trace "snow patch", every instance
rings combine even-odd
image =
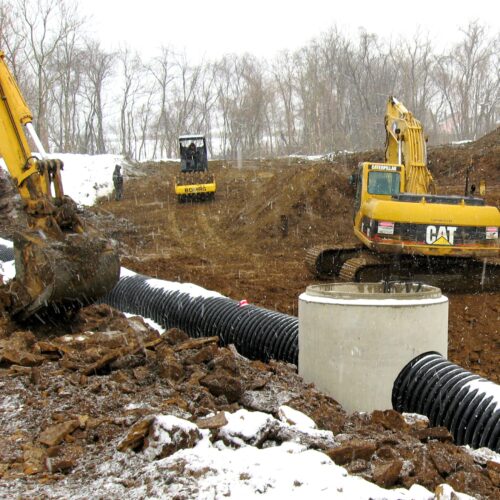
[[[473,449],[468,445],[462,447],[473,457],[476,462],[485,465],[489,461],[495,462],[500,464],[500,454],[495,452],[489,448],[484,447],[477,449]]]
[[[6,240],[2,238],[0,238],[0,245],[2,245],[8,248],[13,248],[13,242],[8,240]]]
[[[290,407],[286,405],[283,405],[279,407],[278,413],[279,417],[282,422],[293,426],[297,428],[306,432],[311,429],[316,429],[317,426],[313,419],[312,419],[303,413]]]
[[[224,412],[227,422],[220,430],[219,435],[226,440],[237,445],[241,445],[248,442],[254,443],[260,441],[263,435],[266,434],[271,423],[276,422],[272,415],[258,411],[252,412],[245,409],[240,409],[233,413]]]
[[[0,263],[0,274],[2,275],[4,283],[6,283],[15,278],[16,273],[15,266],[15,261],[11,260],[13,261],[1,262]]]
[[[146,282],[150,287],[158,289],[163,289],[167,291],[177,291],[181,293],[187,294],[193,298],[201,297],[205,298],[214,297],[224,297],[217,292],[213,291],[207,290],[197,285],[189,283],[181,283],[162,280],[152,278],[147,280]]]

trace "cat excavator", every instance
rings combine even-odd
[[[28,226],[25,231],[13,233],[14,253],[16,275],[14,279],[3,285],[0,290],[0,299],[4,306],[14,318],[24,320],[39,315],[77,309],[92,302],[112,289],[120,277],[120,264],[117,244],[112,240],[104,238],[96,229],[84,223],[79,215],[76,203],[64,193],[61,175],[63,164],[60,160],[49,158],[32,124],[33,118],[16,82],[5,61],[5,54],[0,51],[0,153],[20,195]],[[38,157],[31,153],[26,130],[38,150]]]
[[[372,282],[398,280],[422,281],[448,291],[474,289],[500,289],[500,247],[499,238],[500,212],[497,207],[486,205],[483,198],[467,195],[437,195],[433,178],[427,166],[426,140],[422,125],[403,104],[391,96],[388,100],[385,117],[386,143],[385,162],[361,162],[351,178],[355,191],[353,230],[359,244],[315,246],[306,252],[306,265],[317,278],[353,282]]]

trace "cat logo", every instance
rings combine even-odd
[[[457,227],[453,226],[438,226],[429,225],[426,229],[426,243],[434,245],[454,245],[454,237]]]

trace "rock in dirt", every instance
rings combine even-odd
[[[150,427],[154,418],[153,416],[148,416],[148,417],[138,422],[132,426],[123,440],[119,443],[117,447],[118,451],[123,452],[130,449],[135,451],[142,448],[144,444],[144,440],[149,433]]]
[[[219,412],[215,414],[215,415],[197,419],[196,424],[201,429],[217,429],[222,427],[227,424],[227,420],[225,416],[224,412]]]
[[[342,444],[335,448],[327,450],[326,453],[337,465],[343,465],[353,460],[361,459],[364,460],[369,460],[375,452],[377,447],[375,443],[356,439]]]
[[[145,441],[144,454],[150,460],[158,460],[169,456],[181,449],[192,448],[202,439],[202,435],[196,425],[186,420],[170,415],[156,415],[151,424],[148,435]]]
[[[81,425],[79,419],[74,419],[70,420],[50,426],[43,430],[39,437],[39,442],[48,446],[54,446],[62,442],[68,434],[70,434]]]

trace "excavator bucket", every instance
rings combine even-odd
[[[120,264],[117,245],[113,240],[105,239],[92,233],[81,234],[75,233],[65,235],[62,241],[45,238],[41,232],[32,231],[15,234],[13,238],[16,276],[9,285],[9,293],[11,297],[11,314],[15,317],[24,320],[36,314],[52,313],[56,314],[88,305],[111,290],[118,281],[120,272]]]

